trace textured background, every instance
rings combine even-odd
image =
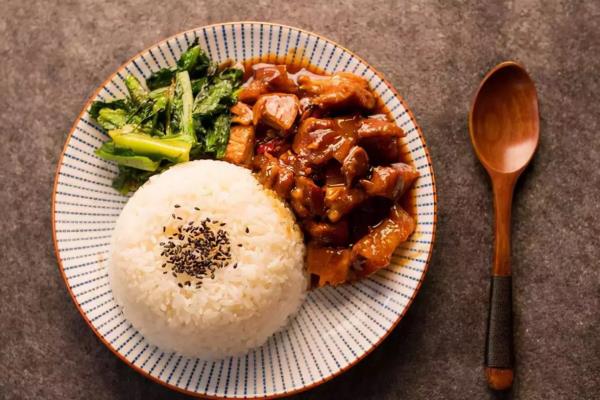
[[[513,399],[597,399],[600,395],[600,227],[600,132],[598,106],[600,99],[600,2],[534,0],[469,2],[424,1],[420,2],[367,1],[283,2],[170,1],[59,1],[1,0],[0,7],[0,204],[4,211],[0,219],[0,399],[143,399],[184,398],[140,376],[111,354],[96,338],[74,308],[57,270],[51,237],[50,197],[56,163],[69,128],[92,90],[130,56],[169,35],[204,24],[237,20],[260,20],[285,23],[318,32],[357,52],[385,74],[407,100],[423,130],[432,155],[439,192],[439,226],[434,255],[423,287],[403,321],[379,348],[347,373],[296,399],[494,399],[483,378],[482,361],[492,241],[490,184],[471,151],[465,119],[473,92],[486,70],[506,58],[523,61],[538,85],[541,113],[541,142],[537,156],[516,190],[513,229],[514,300],[517,368]]]

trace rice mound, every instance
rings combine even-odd
[[[303,264],[305,250],[301,233],[296,224],[292,212],[270,191],[262,187],[249,170],[221,161],[203,160],[181,164],[153,177],[132,196],[122,211],[113,234],[109,275],[113,293],[125,316],[150,342],[164,350],[178,352],[186,356],[213,359],[242,354],[264,343],[274,333],[283,327],[304,301],[308,280]],[[231,240],[231,261],[226,267],[215,270],[214,279],[204,278],[200,286],[178,286],[184,279],[164,272],[160,243],[166,240],[170,230],[177,229],[177,225],[193,220],[200,221],[206,218],[223,222]],[[174,211],[182,220],[171,218]]]

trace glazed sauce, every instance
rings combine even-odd
[[[331,75],[323,69],[312,64],[305,58],[301,55],[296,54],[301,51],[292,49],[288,54],[284,56],[272,54],[267,54],[260,57],[256,57],[244,60],[242,63],[244,67],[244,83],[253,76],[253,66],[257,64],[269,64],[286,65],[288,73],[295,79],[299,72],[307,71],[310,73],[318,75]],[[372,210],[367,213],[360,213],[353,212],[349,217],[352,225],[361,227],[358,232],[351,234],[354,236],[366,231],[368,226],[373,226],[373,221],[381,221],[387,214],[392,202],[389,200],[381,198],[372,198],[370,202],[360,210]],[[417,217],[415,192],[414,184],[397,202],[410,214],[416,219]],[[379,96],[374,91],[373,93],[376,99],[376,108],[369,113],[369,115],[384,114],[389,121],[393,121],[391,114]],[[404,140],[400,140],[400,162],[415,166],[410,151]]]
[[[244,84],[238,98],[239,102],[249,104],[253,109],[253,136],[243,146],[255,150],[251,164],[259,181],[288,202],[305,234],[307,249],[306,262],[313,286],[337,285],[365,277],[390,264],[395,249],[410,237],[416,227],[416,197],[413,183],[418,176],[405,139],[382,101],[368,86],[368,82],[362,78],[348,73],[336,75],[334,79],[323,79],[329,73],[315,67],[293,49],[287,56],[266,55],[244,61]],[[405,185],[412,185],[399,199]]]

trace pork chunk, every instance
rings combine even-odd
[[[322,119],[310,117],[302,121],[294,138],[292,149],[298,154],[314,165],[321,165],[332,159],[336,159],[341,164],[356,142],[355,132],[356,128],[356,118],[324,118]]]
[[[309,94],[314,95],[312,103],[319,107],[327,109],[356,108],[366,110],[372,110],[375,106],[375,98],[369,88],[368,82],[362,78],[353,74],[345,72],[338,72],[331,76],[319,77],[305,75],[298,78],[300,85],[300,89]]]
[[[291,192],[291,206],[299,217],[305,218],[323,215],[324,207],[324,192],[322,188],[315,184],[313,180],[304,176],[299,176],[295,178],[295,186]]]
[[[254,126],[233,125],[230,130],[230,134],[228,143],[224,157],[225,160],[235,164],[248,167],[251,164],[253,153],[255,135]]]
[[[395,123],[377,118],[366,118],[361,121],[357,131],[358,138],[361,139],[376,137],[401,137],[405,136],[404,131],[397,125]]]
[[[307,246],[307,265],[309,273],[315,277],[316,287],[322,287],[329,284],[334,286],[346,282],[348,277],[352,260],[352,251],[349,249],[324,247],[314,242],[310,242]]]
[[[253,121],[253,116],[252,109],[246,104],[242,102],[238,101],[234,106],[232,106],[230,110],[233,115],[231,122],[236,123],[242,125],[251,125]]]
[[[345,186],[328,186],[325,187],[325,198],[326,214],[329,220],[334,223],[339,221],[341,218],[363,202],[368,197],[362,189],[356,188],[348,188]]]
[[[304,223],[304,228],[310,237],[317,242],[330,245],[343,245],[347,243],[349,235],[349,231],[348,220],[343,219],[334,224],[332,223],[322,222],[311,220],[306,220]]]
[[[412,166],[402,163],[395,163],[388,166],[379,166],[374,168],[370,179],[362,179],[359,181],[366,193],[370,196],[379,196],[388,198],[392,200],[398,199],[412,184],[419,175],[418,171]]]
[[[253,76],[242,88],[237,98],[244,103],[253,104],[264,94],[276,92],[293,93],[297,93],[298,88],[295,82],[290,78],[285,65],[277,65],[260,63],[253,66]]]
[[[290,192],[294,184],[294,173],[291,167],[269,153],[264,153],[254,157],[254,165],[257,170],[257,179],[266,187],[272,189],[281,197],[286,199],[290,196]]]
[[[385,219],[362,238],[355,243],[352,250],[358,262],[354,265],[358,265],[361,267],[356,272],[358,277],[365,277],[386,266],[390,263],[392,255],[398,245],[406,241],[415,229],[416,225],[415,219],[398,205],[394,205],[391,209],[388,217]]]
[[[287,65],[257,64],[254,67],[254,79],[266,83],[271,91],[289,93],[297,93],[298,87],[296,83],[290,77],[287,71]]]
[[[282,136],[286,136],[293,125],[298,114],[299,106],[298,98],[295,95],[280,93],[261,95],[254,105],[253,110],[253,122],[255,126],[260,124],[274,128]]]
[[[369,171],[369,159],[366,151],[359,146],[354,146],[342,162],[341,171],[344,176],[346,186],[350,187],[356,178],[361,178]]]

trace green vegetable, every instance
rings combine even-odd
[[[120,99],[110,102],[96,101],[92,103],[89,113],[92,118],[97,119],[99,115],[99,111],[104,108],[116,110],[117,109],[127,110],[129,106],[125,99]]]
[[[128,75],[125,80],[125,84],[130,94],[131,98],[133,104],[139,105],[145,102],[148,97],[148,93],[145,88],[144,88],[136,77],[132,75]]]
[[[193,100],[191,83],[189,77],[189,73],[187,71],[177,72],[176,79],[173,103],[173,119],[175,122],[175,127],[179,129],[180,135],[188,140],[194,145],[197,141],[192,114]]]
[[[167,106],[169,102],[169,95],[166,91],[164,94],[159,97],[156,98],[153,105],[152,106],[152,114],[155,115],[166,110]]]
[[[205,90],[206,90],[206,88],[209,84],[208,77],[198,79],[194,80],[191,81],[192,91],[193,96],[196,96],[200,91]]]
[[[95,151],[96,155],[104,159],[116,162],[120,165],[126,166],[145,171],[156,171],[160,165],[160,161],[154,161],[148,157],[136,155],[132,152],[120,151],[116,149],[113,142],[110,141],[103,144],[100,148]]]
[[[196,76],[206,72],[211,62],[209,58],[205,52],[201,49],[196,39],[193,45],[186,50],[181,56],[177,63],[177,67],[178,71],[188,71],[192,75]]]
[[[138,155],[144,155],[156,160],[166,159],[175,163],[188,161],[191,144],[188,140],[177,136],[173,137],[154,137],[140,133],[130,133],[123,129],[121,130],[110,130],[109,134],[113,141],[115,148],[125,150],[129,150]]]
[[[122,127],[128,122],[129,118],[128,112],[123,109],[119,109],[103,108],[98,111],[97,121],[104,129],[108,130],[117,129]]]
[[[126,194],[137,189],[148,180],[151,176],[164,170],[169,167],[164,167],[160,166],[156,171],[145,171],[127,166],[120,165],[118,166],[119,172],[117,176],[114,180],[112,186],[122,194]]]
[[[204,76],[214,74],[214,68],[207,54],[202,50],[198,44],[197,38],[192,44],[180,57],[175,67],[163,68],[151,75],[147,80],[147,87],[151,90],[170,85],[173,80],[177,72],[188,71],[191,77],[195,79]]]
[[[209,86],[207,90],[200,91],[194,101],[193,111],[195,116],[207,116],[218,113],[221,113],[226,110],[235,103],[233,96],[233,86],[229,80],[219,80],[214,85]]]
[[[148,93],[148,97],[153,100],[157,100],[157,99],[165,97],[169,88],[168,87],[163,87],[153,90],[152,91]]]
[[[243,75],[243,71],[238,68],[226,68],[218,74],[216,80],[225,80],[229,81],[232,85],[234,89],[240,86],[242,81]]]
[[[198,44],[197,38],[190,48],[182,54],[177,64],[179,72],[185,70],[189,72],[191,78],[195,79],[207,76],[211,76],[215,73],[216,68],[206,53]]]
[[[233,68],[226,68],[220,71],[198,44],[197,39],[181,56],[174,66],[154,72],[144,83],[132,75],[125,77],[125,83],[128,93],[127,98],[107,102],[97,101],[92,103],[89,113],[103,129],[107,130],[111,138],[96,151],[97,156],[118,163],[119,173],[112,184],[122,194],[136,189],[152,175],[162,171],[177,163],[203,158],[223,158],[228,141],[231,121],[229,108],[236,103],[242,80],[243,71]]]
[[[224,156],[229,138],[231,119],[229,115],[225,114],[220,114],[215,120],[213,128],[206,133],[205,140],[205,151],[210,152],[215,154],[217,158],[221,158]]]
[[[175,68],[163,68],[158,71],[154,72],[146,81],[147,85],[150,90],[153,90],[167,86],[171,84],[175,74],[176,70]]]

